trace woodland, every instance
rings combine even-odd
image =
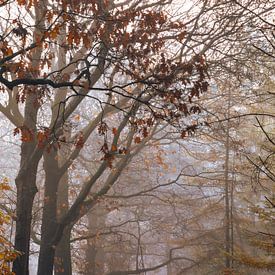
[[[0,271],[0,275],[73,275],[128,275],[133,274],[158,275],[267,275],[275,272],[275,65],[275,0],[4,0],[0,0]]]

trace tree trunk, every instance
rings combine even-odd
[[[58,244],[55,253],[55,262],[54,260],[55,275],[70,275],[72,274],[71,255],[70,244],[71,228],[66,228],[63,233],[62,238]]]
[[[96,248],[92,241],[88,240],[87,241],[87,246],[85,250],[85,268],[83,272],[84,275],[96,275],[96,255],[97,253]]]
[[[13,271],[16,274],[20,274],[25,275],[29,274],[29,259],[30,237],[31,232],[32,210],[33,202],[35,195],[37,191],[36,184],[36,178],[37,164],[30,167],[31,173],[27,174],[21,175],[16,179],[17,192],[16,215],[16,223],[15,246],[16,250],[22,253],[22,255],[16,259],[13,265]]]
[[[13,265],[13,272],[24,275],[29,273],[29,254],[31,230],[32,212],[33,201],[37,191],[36,182],[37,169],[40,157],[33,159],[31,158],[36,147],[36,143],[35,139],[37,115],[38,108],[35,104],[37,99],[37,94],[29,94],[26,99],[24,122],[24,128],[21,129],[22,140],[21,149],[21,154],[20,169],[16,179],[17,196],[16,211],[16,222],[15,245],[16,250],[22,253],[22,255],[16,259]]]
[[[231,233],[232,233],[231,229],[232,223],[231,201],[230,200],[231,186],[232,182],[230,182],[229,175],[229,167],[230,145],[230,128],[229,121],[227,121],[226,129],[225,132],[226,136],[225,145],[225,165],[224,163],[225,169],[224,173],[225,189],[225,253],[226,251],[225,260],[225,266],[228,270],[232,268],[232,259],[231,261],[232,253],[232,238]],[[231,93],[229,89],[228,100],[228,104],[227,115],[228,119],[230,115],[231,99]]]
[[[41,234],[41,243],[39,257],[38,274],[41,275],[48,274],[52,274],[53,270],[53,266],[54,256],[55,251],[54,247],[50,245],[50,241],[56,229],[56,218],[57,196],[58,183],[60,177],[57,156],[57,150],[53,148],[49,153],[47,152],[44,153],[45,184],[44,203],[42,219]]]
[[[62,237],[56,247],[50,244],[56,230],[57,219],[68,210],[68,178],[67,171],[61,178],[60,169],[60,161],[63,156],[64,150],[61,149],[61,154],[59,154],[57,149],[49,153],[44,153],[44,169],[46,174],[45,183],[45,194],[41,232],[42,236],[40,249],[38,273],[39,275],[46,274],[52,274],[54,269],[56,274],[64,274],[68,275],[72,274],[71,264],[70,239],[71,228],[66,228],[63,233]]]
[[[16,217],[15,249],[21,252],[23,254],[16,259],[13,265],[13,272],[18,275],[24,275],[29,274],[29,253],[31,229],[32,213],[33,200],[37,191],[36,183],[37,167],[42,155],[40,152],[33,158],[33,154],[36,149],[36,135],[37,131],[36,127],[37,121],[37,115],[39,107],[39,99],[40,95],[36,88],[30,88],[28,92],[26,91],[26,97],[24,113],[24,122],[21,129],[22,140],[21,151],[20,169],[16,179],[17,194]],[[44,1],[38,1],[37,5],[35,5],[35,25],[33,37],[33,41],[36,42],[42,35],[45,29],[45,14],[46,8]],[[33,68],[38,68],[42,53],[42,47],[36,47],[33,51],[30,57]],[[32,72],[32,77],[37,77],[41,73],[37,70]]]
[[[94,238],[96,239],[87,239],[87,247],[85,252],[86,264],[84,272],[85,275],[97,275],[104,274],[104,264],[106,264],[105,253],[102,247],[102,243],[100,239]],[[108,212],[99,205],[93,210],[87,213],[88,221],[88,228],[90,233],[95,233],[99,232],[106,227],[105,225],[106,215]]]
[[[68,228],[64,230],[64,231],[61,239],[57,246],[55,254],[55,274],[58,275],[68,275],[72,274],[71,261],[70,237],[71,233],[71,228]],[[66,172],[61,179],[59,185],[58,192],[57,215],[58,219],[59,218],[65,214],[68,210],[69,206],[68,201],[68,173]]]
[[[56,275],[72,275],[71,254],[70,240],[71,232],[71,228],[67,227],[64,231],[61,239],[57,246],[55,253],[55,261],[54,266]],[[68,171],[66,171],[59,182],[58,190],[57,209],[57,219],[61,218],[68,211],[69,207],[69,184]],[[59,167],[61,167],[67,160],[70,155],[71,151],[71,147],[70,143],[64,144],[60,148],[58,157]],[[69,123],[63,127],[63,134],[66,140],[69,140],[71,133],[71,127]]]

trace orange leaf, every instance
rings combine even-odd
[[[111,148],[111,151],[115,151],[113,152],[117,151],[117,146],[113,144]]]
[[[21,5],[25,5],[26,4],[26,0],[17,0],[18,4]]]
[[[13,53],[12,49],[10,48],[11,47],[7,48],[7,55],[12,55]]]

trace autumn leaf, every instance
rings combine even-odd
[[[112,132],[114,136],[117,135],[118,131],[117,128],[112,128]]]
[[[118,152],[120,153],[118,154],[121,154],[126,155],[127,153],[127,149],[123,147],[124,148],[120,148]]]
[[[116,150],[117,152],[117,146],[113,144],[111,148],[111,151],[115,152]]]
[[[90,87],[90,85],[89,81],[85,81],[81,82],[81,84],[86,91],[89,91]]]
[[[82,132],[81,131],[78,135],[77,139],[76,137],[75,146],[78,148],[82,148],[84,145],[84,137]]]
[[[138,144],[141,142],[141,138],[137,136],[138,137],[135,137],[134,141],[137,145]]]
[[[80,115],[78,114],[74,116],[74,120],[76,121],[80,121]]]
[[[18,127],[16,127],[13,132],[14,137],[15,136],[20,133],[20,128]]]
[[[187,135],[187,133],[184,129],[181,133],[181,138],[185,138]]]
[[[7,48],[6,54],[8,55],[12,55],[13,53],[12,49],[11,48],[10,46],[9,48]]]
[[[38,131],[37,136],[38,146],[39,148],[43,148],[45,144],[44,143],[48,140],[49,136],[49,130],[50,129],[46,128],[45,129]]]
[[[103,121],[102,121],[99,126],[98,128],[98,132],[100,136],[102,136],[106,134],[108,129],[108,128],[107,124]]]
[[[54,27],[48,34],[51,39],[56,39],[59,34],[60,28],[60,26],[58,25]]]
[[[179,33],[177,37],[179,41],[181,41],[185,38],[186,34],[186,31],[181,32],[180,35]]]
[[[74,33],[71,31],[70,31],[67,37],[67,43],[70,45],[72,45],[74,40]]]
[[[17,3],[20,5],[26,5],[26,0],[17,0]]]

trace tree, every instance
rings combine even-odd
[[[76,221],[82,216],[96,203],[98,198],[109,190],[133,156],[138,153],[158,128],[162,122],[170,123],[182,133],[193,128],[180,129],[180,119],[188,114],[186,110],[188,103],[193,106],[192,99],[207,90],[205,78],[206,64],[202,54],[189,55],[185,60],[177,51],[185,40],[186,33],[184,25],[181,21],[171,19],[161,8],[171,1],[129,1],[118,3],[111,1],[93,1],[81,3],[62,1],[23,1],[19,0],[15,2],[3,1],[0,6],[3,13],[2,24],[0,72],[1,90],[8,95],[8,103],[1,106],[1,110],[16,127],[13,133],[20,134],[22,143],[20,167],[16,180],[17,191],[15,248],[23,254],[15,260],[13,271],[19,274],[28,274],[28,264],[33,201],[37,192],[36,177],[40,159],[44,157],[45,189],[38,274],[52,274],[55,249],[60,242],[63,234],[68,234]],[[83,185],[81,191],[66,213],[58,219],[56,212],[57,192],[59,181],[78,155],[87,139],[97,128],[102,140],[102,161],[97,170]],[[71,140],[65,140],[64,126],[81,106],[83,100],[90,100],[98,104],[99,108],[96,114],[81,130],[73,129]],[[58,159],[58,153],[63,143],[70,142],[74,145],[70,155],[61,165]],[[105,185],[91,197],[90,190],[102,175],[105,179]],[[110,133],[108,122],[108,116],[113,116],[118,122]],[[168,46],[176,50],[166,52]],[[194,112],[200,110],[193,107]]]
[[[199,1],[189,9],[183,5],[177,10],[171,0],[136,1],[104,1],[94,0],[81,2],[60,0],[56,1],[44,0],[35,1],[19,0],[13,2],[1,0],[0,80],[4,101],[0,106],[0,111],[15,125],[14,134],[21,137],[20,167],[16,179],[17,192],[15,248],[23,253],[15,262],[13,269],[19,274],[27,274],[33,206],[37,191],[44,193],[41,218],[37,223],[41,228],[38,274],[51,274],[55,263],[55,273],[71,274],[70,238],[72,230],[85,214],[99,205],[103,196],[113,191],[114,184],[123,176],[126,169],[153,139],[171,144],[181,138],[191,137],[196,130],[204,126],[203,117],[208,119],[204,95],[207,89],[206,69],[210,77],[219,77],[223,80],[234,76],[237,82],[243,77],[250,80],[251,72],[250,67],[255,64],[250,51],[246,51],[248,43],[254,42],[254,50],[260,47],[267,56],[271,52],[265,50],[257,36],[253,36],[258,23],[263,21],[273,5],[267,1],[217,1],[207,0]],[[91,155],[94,162],[92,172],[84,179],[76,179],[77,173],[73,170],[80,158]],[[202,199],[200,208],[192,211],[199,215],[210,212],[215,202],[211,200],[204,209]],[[190,228],[195,230],[207,228],[209,221],[195,221]],[[212,113],[224,115],[222,107],[225,101],[218,98],[222,104],[215,107]],[[139,216],[136,220],[138,241],[142,236]],[[37,177],[40,167],[44,174],[43,183],[38,182]],[[168,260],[163,265],[172,265],[171,250],[167,249]],[[147,267],[136,265],[136,272],[147,271]],[[137,248],[137,259],[142,258],[140,241]],[[270,30],[263,29],[263,36],[272,37]],[[74,182],[78,182],[77,192],[71,194]],[[126,185],[122,192],[129,191],[130,185]],[[179,256],[183,254],[176,249]],[[220,128],[219,134],[224,134]]]

